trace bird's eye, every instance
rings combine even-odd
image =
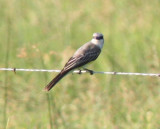
[[[103,36],[94,36],[93,38],[98,40],[103,39]]]

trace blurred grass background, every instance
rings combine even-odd
[[[19,1],[15,0],[0,0],[0,59],[1,57],[0,67],[5,67],[30,68],[61,69],[69,58],[74,52],[79,47],[91,39],[94,32],[100,32],[104,34],[105,44],[102,52],[99,58],[91,65],[88,68],[98,71],[145,72],[160,73],[160,44],[160,0],[131,0],[108,0],[104,1],[88,0],[83,1],[75,0],[66,1],[62,0],[57,1],[53,0],[44,0],[40,1],[36,0],[23,0]],[[88,74],[79,75],[73,74],[67,76],[53,89],[47,95],[43,90],[44,86],[58,73],[16,72],[18,73],[0,71],[0,128],[15,129],[51,129],[55,128],[62,129],[137,129],[160,129],[160,79],[151,77],[129,76],[95,75],[91,76]],[[8,52],[8,61],[6,61],[6,56]]]

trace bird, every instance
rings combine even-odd
[[[79,69],[79,74],[81,74],[81,68],[82,68],[88,72],[92,75],[94,73],[93,71],[86,68],[85,69],[85,65],[97,59],[97,58],[100,54],[104,44],[104,40],[103,35],[102,33],[95,32],[97,33],[93,33],[93,37],[92,37],[91,41],[88,42],[83,45],[74,53],[72,57],[70,57],[68,61],[64,66],[60,73],[51,81],[48,84],[45,88],[45,91],[49,91],[52,88],[65,76],[69,73],[76,69]]]

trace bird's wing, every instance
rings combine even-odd
[[[92,48],[88,48],[88,50],[84,49],[86,50],[80,50],[79,52],[75,52],[77,53],[72,57],[71,57],[67,63],[65,65],[62,71],[65,71],[71,69],[71,70],[82,66],[90,62],[95,60],[99,55],[101,51],[102,50],[98,47],[96,46]]]

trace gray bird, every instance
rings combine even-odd
[[[45,90],[48,91],[53,87],[66,75],[70,72],[76,69],[80,69],[83,68],[85,70],[89,72],[91,73],[89,74],[93,74],[93,71],[85,68],[84,66],[89,63],[97,59],[97,58],[101,52],[104,43],[103,34],[99,33],[94,33],[93,36],[92,40],[89,42],[88,42],[79,48],[74,54],[68,61],[65,65],[64,67],[58,75],[45,87]],[[80,70],[79,74],[82,71]]]

